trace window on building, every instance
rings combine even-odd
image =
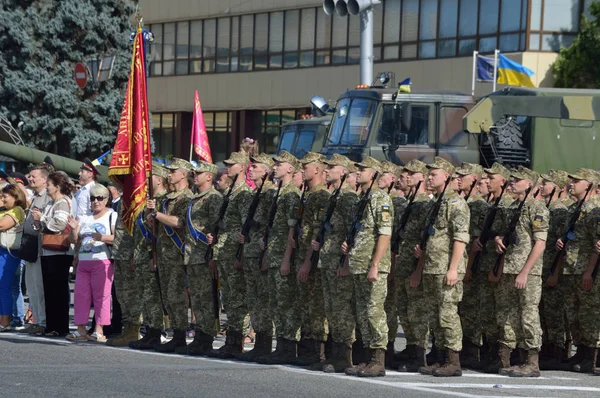
[[[282,55],[283,51],[284,19],[284,12],[274,12],[270,14],[269,37],[269,69],[278,69],[282,68],[283,61],[283,57]]]
[[[175,64],[174,60],[175,56],[175,37],[176,23],[170,23],[164,24],[163,39],[163,75],[174,75]]]
[[[176,48],[176,63],[175,67],[177,75],[188,75],[189,45],[189,22],[178,22],[177,25]]]
[[[176,115],[173,113],[153,113],[151,119],[152,138],[154,142],[154,155],[159,156],[166,156],[174,154],[174,147],[176,123]]]
[[[221,162],[226,159],[229,154],[228,147],[229,149],[231,130],[231,112],[204,112],[203,114],[210,146],[212,158],[214,163]]]
[[[268,59],[268,50],[269,28],[269,13],[264,13],[262,14],[256,14],[255,17],[254,49],[254,70],[262,70],[267,69]]]
[[[284,68],[296,68],[298,65],[298,44],[300,29],[300,11],[297,10],[285,11],[285,21],[284,25],[285,29],[284,36],[284,55],[283,64]]]
[[[216,50],[216,19],[210,19],[204,20],[203,33],[203,72],[206,73],[215,72]]]
[[[232,17],[231,20],[231,49],[230,47],[231,63],[230,68],[231,72],[235,72],[238,70],[239,54],[239,29],[240,17]]]
[[[202,21],[193,21],[190,25],[190,73],[202,73]]]
[[[240,58],[239,71],[249,71],[253,70],[253,48],[254,26],[254,17],[251,15],[245,15],[241,17],[240,38]]]
[[[231,32],[231,22],[230,18],[219,18],[217,21],[217,32],[216,71],[217,73],[224,72],[229,72],[230,54],[230,48],[231,40],[230,36]]]
[[[310,67],[314,66],[314,52],[315,44],[316,16],[317,10],[312,8],[301,10],[301,22],[300,29],[301,27],[300,44],[300,60],[299,67]]]

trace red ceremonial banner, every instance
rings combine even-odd
[[[152,172],[152,163],[146,81],[144,41],[142,29],[138,27],[133,44],[133,55],[127,89],[116,141],[108,173],[111,180],[123,188],[122,202],[122,222],[132,236],[136,219],[145,206],[149,188],[148,180]]]
[[[198,92],[196,89],[195,95],[195,99],[193,119],[191,135],[191,144],[195,152],[201,160],[212,163],[212,159],[209,142],[199,98]]]

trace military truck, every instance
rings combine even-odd
[[[282,128],[277,154],[284,150],[292,154],[298,158],[302,158],[307,152],[320,152],[323,146],[323,141],[326,135],[331,122],[331,114],[323,116],[315,117],[312,115],[303,115],[302,118],[285,124]]]
[[[600,147],[600,125],[595,122],[600,120],[600,90],[507,87],[483,97],[478,102],[463,119],[464,130],[469,133],[480,136],[481,164],[488,165],[496,161],[514,165],[524,165],[540,172],[553,168],[572,171],[580,167],[596,169],[600,167],[597,157]]]

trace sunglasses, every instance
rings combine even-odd
[[[106,197],[102,196],[90,196],[90,200],[91,202],[98,201],[102,201],[106,199]]]

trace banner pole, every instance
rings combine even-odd
[[[473,51],[473,68],[472,73],[473,71],[472,78],[472,86],[471,95],[474,96],[475,94],[476,77],[477,59],[478,51]]]
[[[498,69],[498,58],[499,50],[496,49],[494,55],[494,67],[493,86],[493,92],[497,91],[496,90],[497,85]]]

